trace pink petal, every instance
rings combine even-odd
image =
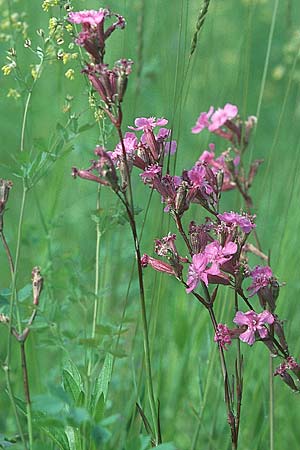
[[[254,332],[249,329],[247,330],[239,336],[239,339],[244,342],[248,344],[249,345],[253,345],[253,344],[255,341],[255,336]]]

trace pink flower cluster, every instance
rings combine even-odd
[[[221,128],[228,121],[236,117],[238,113],[238,109],[237,106],[228,103],[222,108],[218,108],[215,112],[213,106],[211,106],[208,112],[202,112],[198,118],[196,124],[192,129],[193,134],[199,133],[206,128],[210,131],[215,132]]]
[[[204,252],[193,255],[192,262],[189,268],[187,283],[188,286],[186,290],[189,293],[196,289],[201,281],[207,286],[209,282],[213,283],[230,284],[230,279],[222,270],[222,266],[231,259],[237,250],[237,244],[233,242],[228,242],[224,247],[216,240],[205,246]]]
[[[75,42],[80,46],[84,47],[85,49],[91,56],[93,63],[102,64],[105,51],[105,42],[116,28],[125,28],[125,20],[121,15],[112,13],[107,9],[101,8],[98,10],[85,10],[77,12],[70,12],[67,19],[72,23],[81,24],[82,30],[78,35]],[[104,30],[104,21],[108,18],[115,16],[118,20]]]
[[[244,233],[249,234],[254,227],[256,226],[252,221],[250,217],[246,215],[241,215],[237,213],[230,211],[232,212],[226,212],[222,214],[218,214],[217,216],[220,221],[224,223],[229,227],[239,227]]]
[[[101,23],[102,23],[105,18],[106,17],[110,15],[109,9],[105,9],[101,8],[98,10],[85,10],[77,12],[73,12],[69,13],[68,18],[69,21],[76,24],[81,24],[88,25],[92,27],[95,27]]]

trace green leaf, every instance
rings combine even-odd
[[[68,438],[64,430],[58,428],[54,428],[42,427],[43,430],[49,437],[59,448],[61,450],[71,450]]]
[[[65,433],[67,437],[69,445],[70,450],[80,450],[82,449],[80,436],[80,432],[72,427],[69,427],[69,426],[65,428]]]
[[[18,291],[18,301],[21,302],[25,301],[28,298],[32,296],[32,285],[30,284],[28,284],[23,287],[23,288]]]
[[[70,395],[73,400],[75,405],[76,405],[79,398],[81,392],[79,388],[71,374],[67,371],[63,369],[62,379],[63,377],[63,386],[66,392]]]
[[[96,448],[100,448],[99,446],[104,443],[108,441],[111,436],[111,433],[105,428],[100,425],[96,425],[92,430],[92,436],[95,442],[98,447]]]
[[[105,402],[106,402],[108,390],[109,383],[111,379],[112,374],[113,356],[109,353],[107,353],[104,362],[103,366],[99,375],[94,385],[94,389],[92,395],[91,410],[94,416],[99,399],[102,394]]]
[[[7,440],[3,434],[0,434],[0,448],[4,448],[3,449],[12,447],[13,445],[14,447],[15,442],[13,442],[9,440]]]
[[[100,422],[103,418],[105,406],[104,396],[103,393],[102,393],[94,409],[93,416],[96,422]]]
[[[170,442],[168,443],[164,443],[160,445],[159,444],[156,448],[160,450],[177,450],[177,449],[174,445],[174,444]]]
[[[95,126],[96,122],[90,122],[92,123],[88,123],[81,125],[78,129],[78,134],[89,130],[93,128]]]
[[[68,132],[66,128],[62,125],[59,123],[57,123],[56,128],[57,133],[60,135],[60,136],[65,142],[68,141]]]

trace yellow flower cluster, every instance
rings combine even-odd
[[[48,11],[50,7],[55,6],[57,6],[59,4],[59,0],[44,0],[42,4],[42,9],[47,12]]]
[[[69,53],[63,52],[62,57],[63,64],[67,64],[70,60],[74,60],[78,58],[78,53]]]

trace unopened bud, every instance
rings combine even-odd
[[[10,57],[15,58],[17,54],[16,55],[16,50],[14,48],[10,48],[7,52],[7,53]]]
[[[24,47],[26,48],[30,48],[31,46],[31,40],[30,39],[26,39],[24,43]]]
[[[45,34],[43,29],[41,28],[36,30],[37,35],[43,38]]]
[[[274,331],[278,337],[280,344],[284,350],[288,350],[288,344],[287,344],[284,332],[283,326],[283,322],[277,319],[277,316],[274,322]]]
[[[295,384],[293,379],[290,374],[289,374],[285,371],[281,373],[276,373],[273,375],[279,375],[281,378],[294,392],[298,392],[299,390]]]
[[[177,191],[175,199],[175,209],[176,213],[180,216],[188,209],[186,200],[187,196],[189,190],[187,182],[183,181],[180,185]]]

